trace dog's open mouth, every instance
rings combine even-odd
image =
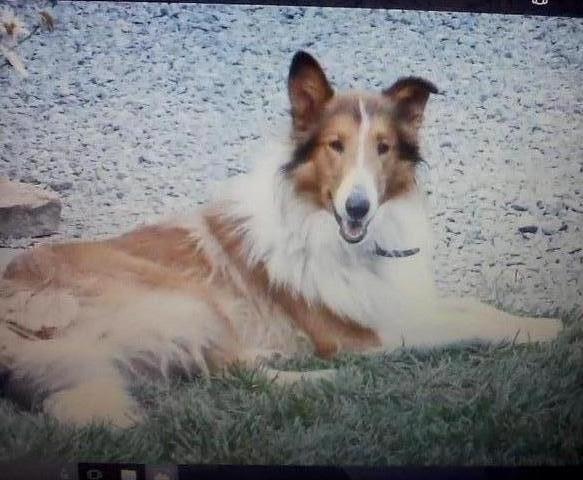
[[[363,240],[366,235],[367,231],[367,224],[364,224],[361,222],[352,221],[348,220],[349,221],[342,220],[339,225],[340,226],[339,231],[340,234],[344,240],[350,243],[357,243]]]
[[[339,233],[344,240],[349,243],[358,243],[363,240],[367,233],[368,221],[366,222],[344,219],[339,215],[333,205],[332,206],[334,216],[339,226]]]

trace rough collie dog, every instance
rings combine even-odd
[[[214,201],[190,215],[147,226],[108,240],[45,246],[28,250],[10,263],[0,284],[0,343],[5,393],[15,399],[25,400],[61,420],[80,424],[101,419],[123,427],[136,419],[136,408],[127,387],[133,376],[165,378],[175,375],[190,376],[221,371],[235,362],[251,365],[273,354],[287,356],[309,351],[327,359],[341,352],[371,352],[409,346],[435,346],[473,338],[488,341],[538,341],[555,337],[561,325],[557,319],[517,317],[472,300],[440,298],[433,285],[430,262],[432,251],[422,196],[416,180],[416,168],[420,161],[418,136],[426,103],[437,87],[422,78],[403,78],[379,93],[335,93],[317,61],[305,52],[295,54],[289,71],[288,88],[293,128],[289,143],[269,147],[252,173],[229,180]],[[283,381],[304,378],[298,374],[265,369],[266,374]]]

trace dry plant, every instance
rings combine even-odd
[[[18,46],[42,29],[49,31],[54,31],[56,20],[50,8],[56,4],[56,0],[30,2],[26,2],[5,0],[0,0],[0,54],[5,58],[5,62],[1,66],[11,65],[20,75],[27,76],[27,72],[23,61],[17,50]],[[32,3],[34,4],[38,18],[38,22],[29,30],[24,22],[19,15],[23,13],[24,8]]]

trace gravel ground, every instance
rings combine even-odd
[[[569,310],[583,306],[583,47],[583,19],[340,9],[234,6],[86,3],[67,2],[55,6],[56,31],[37,33],[19,48],[30,75],[23,79],[6,66],[0,68],[0,175],[53,188],[61,194],[64,202],[62,231],[53,237],[33,240],[47,242],[112,235],[167,213],[185,210],[206,199],[216,181],[249,169],[255,151],[273,132],[287,132],[288,110],[285,84],[290,58],[297,49],[306,49],[318,57],[338,88],[383,88],[402,75],[419,75],[434,81],[446,94],[432,98],[428,108],[422,149],[429,165],[423,170],[436,236],[436,275],[441,288],[450,293],[474,294],[510,308],[535,314]],[[22,247],[31,244],[31,239],[4,241],[2,247]],[[24,18],[31,14],[31,6],[24,8]]]

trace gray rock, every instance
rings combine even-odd
[[[16,238],[48,235],[54,233],[58,230],[62,205],[58,195],[53,192],[45,190],[37,186],[8,180],[0,177],[0,237],[7,238],[11,237]]]

